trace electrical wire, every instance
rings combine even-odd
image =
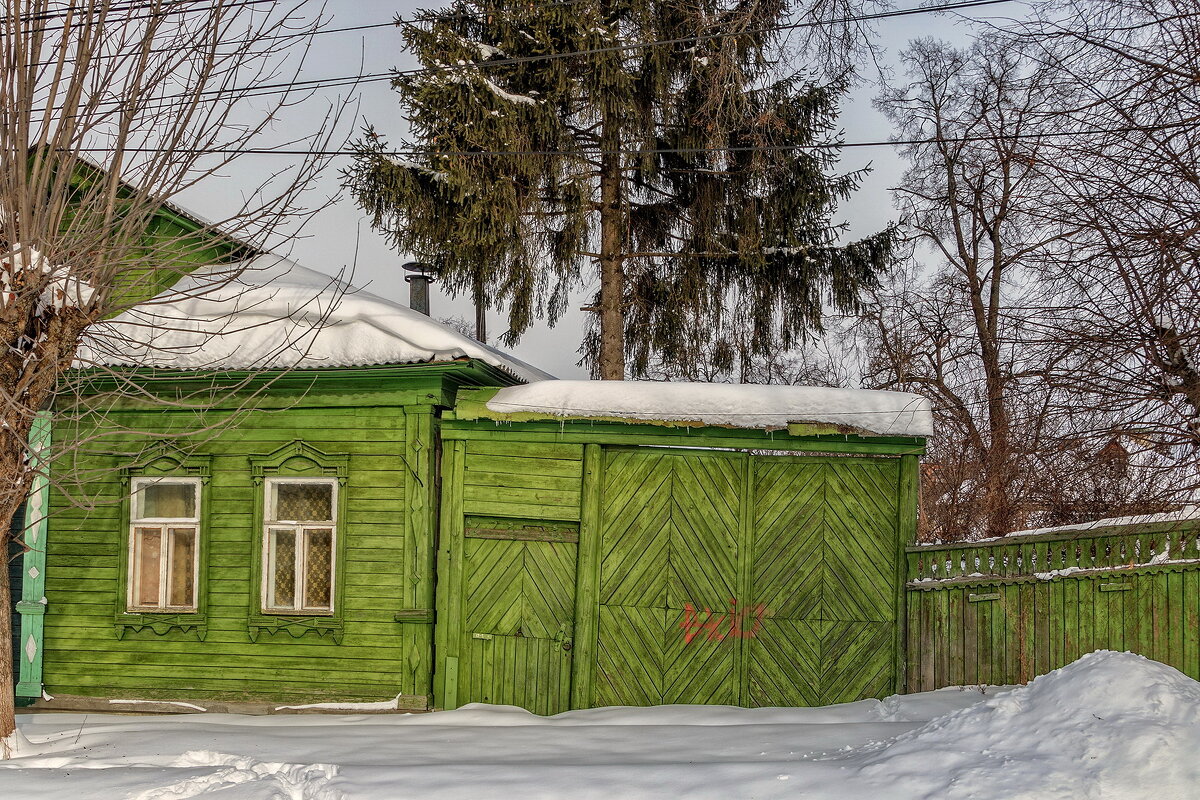
[[[789,23],[739,31],[727,31],[672,39],[630,43],[594,49],[497,59],[477,62],[352,75],[318,79],[299,80],[250,86],[204,90],[191,95],[172,95],[161,98],[161,104],[148,106],[145,110],[167,110],[174,104],[190,103],[196,96],[217,96],[231,95],[240,100],[276,95],[283,95],[322,88],[335,88],[456,71],[498,67],[565,59],[622,51],[638,50],[663,45],[672,45],[742,36],[868,21],[926,13],[952,11],[1013,2],[1013,0],[966,0],[934,6],[924,6],[863,15],[852,15],[836,19]],[[317,35],[320,31],[287,34],[283,37]],[[397,20],[393,25],[417,24],[408,20]],[[375,23],[361,29],[383,27],[386,23]],[[250,3],[270,0],[245,0]],[[339,30],[355,30],[357,26]]]
[[[401,157],[465,157],[564,156],[691,154],[734,152],[780,152],[806,150],[839,150],[845,148],[916,146],[941,143],[962,144],[973,142],[994,142],[1079,136],[1158,132],[1197,125],[1200,117],[1177,122],[1150,126],[1135,126],[1118,128],[983,135],[952,138],[899,139],[855,142],[833,142],[812,144],[732,146],[727,147],[602,150],[598,149],[526,151],[449,151],[433,153],[415,150],[362,151],[341,149],[331,150],[262,147],[236,149],[172,148],[172,152],[190,155],[268,155],[329,157],[371,155]],[[117,152],[115,148],[90,147],[70,149],[75,153],[104,154]],[[120,148],[121,153],[158,153],[159,148]]]

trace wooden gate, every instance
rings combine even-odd
[[[896,540],[898,468],[897,460],[852,458],[824,459],[765,457],[755,459],[753,496],[755,533],[751,575],[753,604],[764,611],[761,633],[750,641],[748,667],[748,704],[756,706],[819,705],[887,695],[895,690],[898,544]]]
[[[569,709],[577,537],[575,531],[550,528],[482,527],[474,524],[464,529],[464,581],[463,626],[466,647],[460,667],[457,703],[479,702],[520,706],[540,714],[553,714]]]
[[[894,691],[896,676],[898,464],[894,459],[753,456],[743,453],[649,450],[611,450],[605,459],[602,496],[600,605],[592,704],[714,703],[752,705],[813,705],[884,696]]]

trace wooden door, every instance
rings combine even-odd
[[[592,705],[646,705],[664,703],[737,704],[739,696],[738,651],[726,639],[727,629],[721,625],[705,627],[712,618],[724,619],[737,597],[740,490],[746,455],[721,453],[681,455],[677,451],[643,450],[610,450],[606,455],[602,490],[600,607]]]
[[[643,705],[663,703],[705,703],[762,706],[809,706],[884,696],[894,689],[898,543],[897,534],[898,463],[889,459],[751,456],[744,453],[616,449],[606,452],[602,479],[599,614],[591,705]]]
[[[761,457],[755,458],[753,491],[754,537],[751,573],[752,603],[761,612],[760,631],[750,642],[748,658],[748,701],[753,706],[821,705],[889,695],[894,689],[898,543],[897,538],[898,463],[893,459]]]
[[[463,620],[457,703],[480,702],[521,706],[537,714],[555,714],[570,708],[577,533],[489,527],[467,527],[464,531]]]

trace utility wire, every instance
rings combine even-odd
[[[185,14],[267,4],[276,4],[278,0],[241,0],[218,5],[194,5],[201,0],[180,0],[176,2],[155,2],[152,0],[113,5],[89,13],[80,6],[67,10],[20,16],[18,22],[39,22],[78,16],[78,21],[70,23],[68,27],[79,27],[89,24],[108,22],[114,23],[179,14]],[[150,13],[121,17],[109,16],[120,12],[154,8],[158,9]],[[49,26],[39,28],[17,31],[21,34],[28,32],[42,32],[54,30]],[[0,30],[0,37],[13,35],[12,31]],[[90,19],[99,14],[103,15],[100,20],[94,21]],[[0,24],[8,20],[0,17]]]
[[[292,149],[267,147],[237,149],[173,148],[172,152],[193,155],[278,155],[328,157],[370,155],[405,157],[468,157],[521,156],[697,154],[731,152],[773,152],[878,147],[915,146],[940,143],[953,144],[976,142],[993,142],[1077,136],[1156,132],[1197,125],[1200,117],[1177,122],[1152,126],[1135,126],[1119,128],[984,135],[953,138],[898,139],[873,141],[783,145],[756,145],[700,148],[622,149],[615,150],[583,149],[576,151],[450,151],[430,153],[417,150],[397,150],[381,151]],[[91,147],[87,148],[73,148],[68,152],[105,154],[117,152],[115,148]],[[157,147],[120,148],[121,153],[158,153]]]
[[[866,21],[934,12],[952,11],[1011,2],[1013,0],[966,0],[941,5],[919,7],[832,19],[783,24],[739,31],[727,31],[672,39],[630,43],[586,50],[496,59],[478,62],[343,76],[331,78],[300,80],[250,86],[205,90],[192,95],[173,95],[160,98],[161,104],[147,106],[145,110],[162,110],[170,108],[174,102],[189,103],[196,96],[212,96],[233,95],[239,100],[325,88],[333,88],[456,71],[507,66],[647,48],[664,45],[684,44],[732,37]],[[284,36],[306,36],[321,33],[316,31]],[[416,24],[406,20],[397,20],[394,24]],[[248,2],[264,2],[268,0],[248,0]],[[367,27],[379,27],[384,24],[375,24]],[[118,107],[121,101],[112,101]]]

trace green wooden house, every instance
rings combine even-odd
[[[919,458],[928,432],[929,407],[911,395],[812,389],[560,381],[409,310],[270,257],[258,256],[237,291],[172,304],[132,340],[90,342],[87,356],[105,365],[75,408],[61,409],[52,435],[80,444],[55,468],[87,476],[77,496],[46,486],[42,503],[50,511],[40,545],[25,556],[38,575],[23,593],[46,601],[23,605],[20,693],[48,708],[179,708],[136,701],[261,710],[315,703],[376,701],[400,709],[452,708],[468,702],[510,703],[544,714],[597,705],[679,703],[810,705],[884,696],[903,688],[904,548],[914,539]],[[146,395],[106,395],[117,381],[134,381]],[[198,336],[208,323],[219,324],[220,336]]]

